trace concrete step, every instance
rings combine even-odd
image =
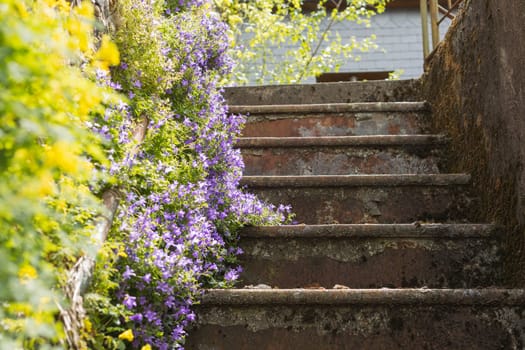
[[[472,224],[417,224],[307,225],[252,227],[245,228],[241,233],[240,245],[244,251],[240,263],[244,270],[239,285],[257,285],[262,284],[284,288],[293,288],[317,285],[328,288],[338,284],[354,288],[403,287],[456,288],[491,286],[498,283],[498,250],[497,237],[502,235],[494,225]]]
[[[319,290],[296,289],[236,289],[230,290],[210,290],[203,295],[201,304],[197,306],[197,324],[190,330],[185,349],[255,349],[259,350],[288,349],[314,350],[383,349],[473,349],[482,350],[505,349],[522,349],[525,343],[525,291],[521,289],[345,289]]]
[[[252,192],[269,202],[276,204],[291,204],[298,222],[308,224],[387,223],[405,223],[420,220],[437,220],[445,222],[450,220],[463,219],[471,200],[462,189],[470,180],[470,176],[465,174],[412,174],[410,175],[327,175],[305,176],[246,176],[240,181]]]
[[[419,80],[400,80],[396,81],[345,82],[327,83],[262,86],[238,87],[230,87],[225,89],[224,95],[229,105],[238,105],[242,104],[251,105],[289,104],[333,103],[342,102],[346,103],[357,102],[381,102],[404,101],[416,101],[420,100],[419,88],[420,84]]]
[[[427,173],[439,173],[438,163],[441,152],[441,148],[446,142],[446,138],[441,135],[372,135],[366,136],[285,137],[272,137],[240,138],[237,142],[237,147],[241,148],[245,166],[244,175],[314,175],[329,174],[334,175],[357,174],[376,174],[389,173],[394,174]]]
[[[341,103],[297,105],[267,105],[255,106],[245,105],[229,106],[231,113],[248,114],[247,122],[243,131],[243,137],[290,137],[333,136],[407,134],[414,134],[423,133],[427,130],[428,118],[428,105],[424,102],[383,102],[381,103]]]

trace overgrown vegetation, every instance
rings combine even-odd
[[[231,62],[226,52],[228,47],[226,27],[215,14],[207,1],[156,1],[142,2],[123,0],[119,3],[119,25],[114,37],[121,54],[121,63],[107,83],[119,89],[129,97],[129,102],[114,106],[97,123],[112,142],[110,173],[116,176],[123,197],[109,247],[117,247],[125,242],[114,262],[112,273],[108,274],[107,266],[100,264],[99,277],[88,297],[92,323],[91,348],[117,348],[123,340],[133,348],[147,346],[164,350],[183,344],[185,328],[194,318],[191,306],[202,287],[228,287],[237,277],[240,269],[235,265],[237,229],[245,224],[279,224],[286,218],[283,209],[276,211],[238,188],[243,166],[239,151],[233,149],[233,143],[243,123],[243,117],[228,114],[217,83],[219,77],[231,70]],[[146,124],[145,138],[138,144],[133,136],[136,124]],[[124,310],[110,306],[124,304]]]
[[[0,5],[0,260],[0,349],[45,348],[42,344],[59,345],[63,334],[60,323],[56,322],[57,306],[67,304],[60,288],[64,281],[65,272],[80,254],[95,254],[89,249],[94,220],[101,212],[101,206],[91,190],[104,177],[97,166],[108,164],[102,148],[103,141],[85,127],[96,113],[103,113],[104,104],[112,96],[109,89],[98,86],[89,78],[96,66],[103,68],[118,62],[118,53],[106,44],[98,53],[92,49],[93,8],[87,3],[71,11],[66,1],[37,1],[5,0]],[[81,64],[84,68],[84,73],[77,67]]]
[[[195,318],[190,308],[203,287],[228,287],[237,277],[241,269],[235,265],[237,230],[246,224],[277,224],[286,220],[287,208],[273,208],[238,188],[243,166],[239,151],[232,147],[243,123],[243,117],[228,114],[217,83],[220,76],[231,71],[226,28],[208,1],[141,1],[123,0],[119,2],[117,31],[112,34],[121,56],[107,36],[102,37],[97,51],[93,50],[93,8],[87,3],[75,8],[63,0],[9,1],[0,4],[0,79],[2,86],[0,93],[1,136],[0,149],[0,227],[2,234],[0,276],[5,283],[0,290],[0,346],[7,349],[65,347],[65,335],[59,320],[59,309],[68,309],[68,302],[61,291],[67,282],[67,272],[81,255],[95,254],[95,221],[104,213],[98,195],[110,188],[119,194],[120,206],[108,240],[97,256],[97,269],[84,303],[89,315],[84,322],[80,347],[99,349],[147,348],[166,349],[180,346],[184,343],[185,326]]]

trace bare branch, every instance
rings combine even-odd
[[[322,44],[326,39],[326,36],[328,32],[331,28],[335,21],[336,16],[332,16],[327,26],[321,35],[319,40],[314,50],[311,54],[307,62],[303,68],[303,70],[297,80],[297,83],[301,83],[300,82],[304,76],[314,57],[317,55],[320,48]],[[339,11],[340,8],[343,0],[339,0],[335,4],[335,0],[331,0],[334,4],[336,6],[334,10],[332,11]]]

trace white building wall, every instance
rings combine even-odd
[[[423,56],[421,18],[418,9],[390,9],[384,13],[371,18],[371,26],[367,28],[352,22],[339,23],[334,30],[339,31],[343,37],[349,37],[353,35],[358,38],[362,38],[374,33],[379,49],[364,53],[360,53],[361,60],[357,62],[349,60],[341,67],[340,72],[394,71],[403,70],[402,78],[418,78],[423,72]],[[442,36],[443,36],[451,22],[447,19],[440,27]]]
[[[421,18],[418,9],[389,9],[382,14],[372,17],[370,28],[349,21],[335,24],[331,32],[338,32],[344,40],[354,36],[358,39],[375,34],[378,49],[363,53],[355,52],[361,59],[357,61],[349,59],[340,67],[339,72],[366,72],[403,70],[402,79],[417,78],[423,73],[423,55],[421,25]],[[440,33],[442,38],[451,22],[447,19],[440,26]],[[315,77],[309,77],[304,83],[315,82]],[[285,50],[276,49],[273,53],[277,56]]]

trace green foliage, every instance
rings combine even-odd
[[[344,60],[360,58],[355,52],[364,52],[376,47],[373,36],[359,40],[353,37],[348,41],[344,41],[338,33],[332,30],[333,25],[345,21],[350,21],[369,26],[369,18],[377,13],[382,13],[388,0],[319,0],[316,10],[307,13],[302,10],[303,0],[257,0],[253,1],[235,0],[214,0],[217,9],[225,21],[230,25],[232,41],[232,55],[237,65],[233,73],[225,83],[230,84],[246,84],[255,77],[256,83],[300,83],[306,78],[318,75],[327,71],[337,71]]]
[[[84,4],[72,11],[66,1],[37,1],[5,0],[0,5],[0,257],[0,349],[39,348],[59,344],[64,334],[57,319],[57,304],[65,305],[59,286],[65,279],[65,272],[80,254],[89,253],[90,241],[94,219],[101,211],[99,200],[90,193],[89,185],[93,180],[101,177],[94,164],[107,164],[100,139],[86,128],[92,113],[103,112],[103,103],[112,94],[98,86],[79,69],[78,65],[83,64],[88,72],[93,66],[106,67],[118,60],[118,56],[107,41],[97,53],[92,50],[93,10],[90,4]]]
[[[96,123],[105,127],[112,142],[110,149],[111,164],[110,171],[116,175],[118,188],[122,196],[114,226],[102,254],[86,305],[90,319],[85,336],[90,349],[120,349],[124,344],[132,348],[175,348],[184,342],[185,328],[195,317],[191,308],[202,287],[229,287],[240,272],[235,265],[237,229],[246,224],[280,224],[284,219],[284,210],[277,210],[261,202],[254,196],[239,189],[242,166],[241,154],[232,147],[244,120],[241,116],[228,114],[217,83],[219,76],[231,66],[226,53],[228,48],[227,27],[211,9],[209,1],[150,1],[120,0],[118,24],[114,37],[122,59],[121,65],[113,69],[107,84],[120,89],[130,98],[114,106]],[[136,137],[141,126],[146,130],[144,137]]]

